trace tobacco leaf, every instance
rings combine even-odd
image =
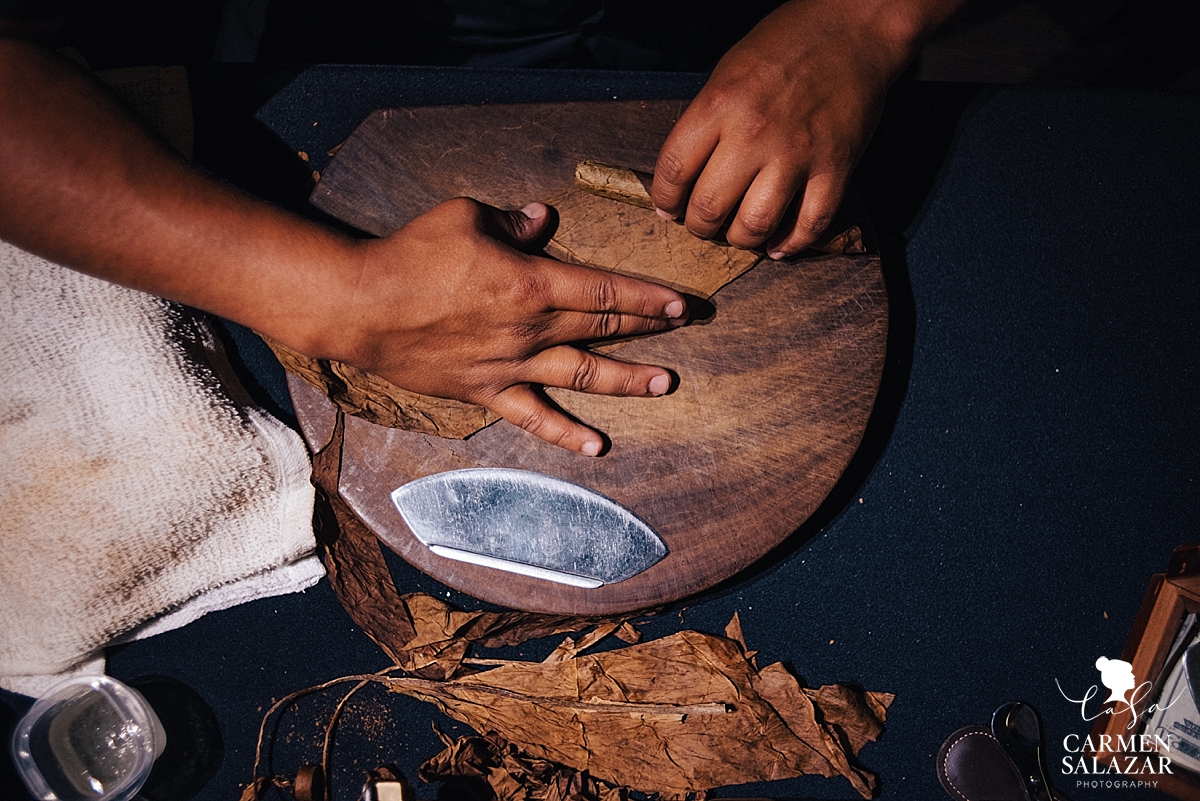
[[[844,776],[864,798],[871,798],[877,787],[877,777],[857,763],[857,752],[879,736],[892,695],[832,686],[807,691],[779,662],[758,672],[735,641],[690,630],[653,641],[558,662],[514,663],[450,681],[434,682],[411,678],[382,678],[391,690],[432,702],[450,717],[519,745],[530,755],[582,771],[602,781],[675,799],[721,786],[807,775]]]
[[[628,621],[620,625],[614,633],[616,637],[629,644],[635,644],[642,641],[642,633]]]
[[[616,621],[609,621],[598,626],[594,630],[577,641],[570,637],[566,638],[552,653],[542,661],[549,663],[565,661],[573,658],[583,651],[602,640],[609,635],[614,633],[622,626],[627,624]]]
[[[483,736],[466,736],[448,744],[444,751],[422,764],[418,775],[425,782],[444,781],[465,777],[481,779],[487,783],[498,801],[625,801],[629,794],[622,789],[605,785],[581,771],[527,754],[514,745],[494,733]]]
[[[779,662],[759,670],[746,648],[739,618],[735,614],[722,637],[688,631],[590,656],[578,654],[611,633],[628,642],[641,638],[625,617],[599,619],[514,612],[465,612],[427,594],[398,594],[376,540],[336,494],[344,420],[339,414],[330,443],[314,457],[314,479],[330,510],[317,529],[330,579],[344,607],[408,677],[373,677],[394,691],[432,702],[449,716],[485,733],[494,732],[534,759],[545,760],[611,784],[679,800],[723,786],[813,774],[845,777],[865,799],[874,796],[877,778],[857,762],[860,749],[880,736],[893,695],[833,685],[806,689]],[[557,633],[577,631],[596,624],[592,634],[565,640],[544,663],[507,661],[492,670],[473,672],[462,664],[470,646],[497,647]],[[557,772],[531,796],[512,795],[536,784],[532,779],[517,781],[510,771],[502,782],[512,798],[592,800],[574,774]]]
[[[559,215],[558,227],[545,249],[548,255],[563,261],[603,269],[665,285],[684,293],[707,299],[760,261],[763,255],[694,236],[682,225],[660,218],[655,211],[593,194],[576,187],[547,202]]]
[[[757,665],[755,658],[757,651],[752,651],[748,650],[741,625],[739,613],[735,611],[730,621],[727,625],[724,632],[725,637],[734,641],[739,644],[743,651],[746,659],[757,670]]]
[[[430,657],[446,670],[444,679],[453,676],[469,645],[485,648],[495,648],[519,644],[534,639],[569,632],[576,632],[595,625],[597,630],[582,638],[574,653],[583,650],[628,622],[628,615],[609,618],[593,618],[564,615],[550,615],[521,612],[464,612],[428,594],[414,593],[400,597],[402,612],[412,623],[415,633],[405,646],[405,651]]]
[[[463,439],[500,419],[499,415],[479,405],[419,394],[396,386],[381,377],[339,361],[312,358],[270,337],[259,334],[284,367],[323,392],[340,411],[359,417],[377,425],[455,439]]]

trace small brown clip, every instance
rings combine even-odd
[[[326,792],[324,772],[320,765],[305,765],[298,769],[293,785],[293,793],[296,801],[324,801]]]

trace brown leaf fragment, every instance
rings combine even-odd
[[[742,648],[745,659],[757,670],[757,665],[755,658],[757,651],[750,651],[747,648],[738,613],[735,611],[730,621],[727,625],[724,633],[725,637],[738,643]]]
[[[573,658],[577,655],[616,631],[622,623],[617,621],[609,621],[598,626],[591,632],[583,637],[577,642],[571,637],[567,638],[543,661],[547,663],[564,661]]]
[[[725,637],[738,643],[744,652],[748,650],[741,625],[739,614],[735,611],[730,621],[727,625],[724,631]]]
[[[809,247],[830,254],[866,254],[866,249],[861,228],[857,225],[846,225],[844,221],[835,219],[834,223]]]
[[[877,787],[876,777],[858,765],[855,757],[858,751],[844,734],[844,729],[825,718],[823,708],[819,704],[821,699],[830,696],[810,692],[800,687],[796,679],[779,662],[765,667],[754,680],[754,686],[773,708],[797,739],[813,750],[813,759],[820,758],[833,772],[845,776],[856,790],[865,798],[872,798]],[[874,722],[882,731],[882,720],[862,721],[837,714],[835,720],[854,730],[866,729]],[[832,772],[817,771],[828,777]]]
[[[597,631],[582,640],[576,647],[576,654],[610,633],[627,619],[623,616],[609,619],[513,612],[464,612],[429,594],[417,593],[402,596],[401,603],[413,625],[414,635],[404,648],[425,655],[425,664],[439,663],[445,677],[453,676],[470,645],[493,648],[519,644],[532,639],[581,630],[597,624]],[[426,671],[425,677],[437,678]]]
[[[450,744],[445,750],[422,765],[419,770],[419,777],[425,782],[444,781],[460,777],[480,778],[486,781],[499,801],[626,801],[628,795],[623,789],[606,786],[592,778],[587,773],[529,755],[493,732],[485,736],[464,737]]]
[[[636,615],[624,615],[608,617],[587,617],[567,615],[554,615],[519,612],[481,613],[467,626],[458,632],[459,635],[484,648],[495,648],[519,644],[529,640],[569,632],[579,631],[590,626],[612,621],[623,622]]]
[[[286,369],[322,391],[342,412],[354,415],[375,424],[449,438],[462,439],[500,419],[497,415],[478,405],[421,395],[395,386],[381,377],[344,363],[326,359],[315,359],[267,336],[261,336]]]
[[[895,696],[891,693],[865,692],[841,685],[827,685],[816,689],[805,689],[805,693],[816,703],[823,712],[825,720],[840,731],[854,752],[859,751],[866,743],[875,741],[882,733],[887,710]]]
[[[642,634],[630,621],[624,621],[618,628],[615,633],[616,637],[629,644],[635,644],[641,642],[642,638]]]
[[[874,694],[858,701],[847,688],[817,691],[811,698],[779,663],[757,672],[746,660],[737,642],[686,630],[658,640],[561,662],[514,664],[447,682],[383,678],[388,688],[435,703],[445,714],[483,732],[495,732],[509,742],[520,743],[531,756],[556,762],[614,784],[677,797],[722,786],[812,774],[846,777],[861,795],[870,798],[876,786],[875,776],[857,764],[855,745],[877,736],[888,697]],[[832,703],[828,717],[820,704]]]
[[[271,785],[270,779],[263,777],[258,777],[245,787],[239,801],[259,801]]]

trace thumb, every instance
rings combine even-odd
[[[518,211],[508,211],[492,208],[493,218],[496,229],[492,233],[497,238],[518,249],[526,249],[538,242],[546,232],[550,218],[549,208],[544,203],[532,203]]]

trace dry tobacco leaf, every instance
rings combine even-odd
[[[522,744],[532,756],[556,762],[614,784],[674,798],[728,785],[814,774],[846,777],[865,799],[873,796],[877,778],[857,763],[857,750],[878,736],[892,696],[836,687],[807,691],[778,663],[758,672],[746,660],[739,645],[729,639],[686,631],[659,640],[561,662],[512,664],[444,683],[402,678],[381,679],[392,690],[432,702],[451,717],[484,732],[495,732],[510,742]]]
[[[724,636],[736,642],[741,646],[743,651],[748,651],[741,625],[739,614],[735,611],[730,621],[727,625],[724,631]]]
[[[741,646],[745,659],[757,670],[757,665],[755,658],[757,651],[752,651],[748,650],[745,640],[738,613],[735,611],[729,623],[726,627],[724,633],[725,637],[736,642]]]
[[[283,366],[323,392],[340,411],[356,416],[378,425],[449,438],[462,439],[500,419],[498,415],[479,405],[423,395],[397,387],[379,376],[341,362],[309,357],[268,336],[260,335]]]
[[[596,625],[596,630],[582,638],[571,655],[583,650],[612,633],[627,621],[625,616],[610,619],[538,614],[521,612],[464,612],[428,594],[417,593],[401,596],[400,602],[415,631],[413,638],[404,647],[408,651],[425,655],[448,670],[461,662],[468,644],[491,648],[520,644],[529,640],[567,632],[575,632]],[[453,669],[444,676],[453,676]]]
[[[568,262],[612,271],[665,285],[682,292],[706,299],[755,265],[763,255],[696,237],[679,224],[662,219],[652,210],[613,200],[574,188],[548,202],[558,213],[560,223],[545,250],[550,256]]]
[[[615,621],[610,621],[596,627],[593,631],[583,637],[577,642],[571,637],[567,638],[543,661],[548,663],[565,661],[573,658],[583,651],[589,648],[617,630],[623,623]]]
[[[642,638],[642,634],[631,622],[627,621],[620,625],[615,633],[616,637],[629,644],[635,644],[641,642]]]
[[[641,637],[624,617],[604,620],[513,612],[463,612],[427,594],[398,595],[377,541],[336,495],[344,421],[339,414],[330,443],[314,457],[314,479],[332,509],[317,527],[331,581],[344,607],[410,677],[372,677],[395,691],[434,703],[450,717],[523,746],[531,758],[559,764],[609,783],[680,800],[716,787],[814,774],[845,777],[865,799],[874,796],[877,778],[856,762],[859,750],[880,735],[892,695],[834,686],[806,689],[778,662],[759,671],[746,651],[738,615],[733,616],[723,638],[689,631],[591,656],[578,654],[611,632],[630,640]],[[606,789],[597,797],[570,775],[516,769],[516,747],[498,752],[506,770],[494,778],[502,798],[589,801],[612,794]],[[462,662],[471,643],[493,648],[547,635],[579,630],[597,624],[591,635],[565,641],[545,663],[508,661],[492,670],[465,675]],[[517,775],[554,775],[532,796]]]
[[[447,744],[446,750],[424,763],[419,770],[419,777],[426,782],[444,781],[460,777],[478,778],[486,781],[499,801],[624,801],[629,796],[623,789],[604,786],[586,773],[529,755],[494,733],[484,736],[468,736]]]
[[[271,780],[264,777],[258,777],[245,787],[239,801],[259,801],[271,785]]]

